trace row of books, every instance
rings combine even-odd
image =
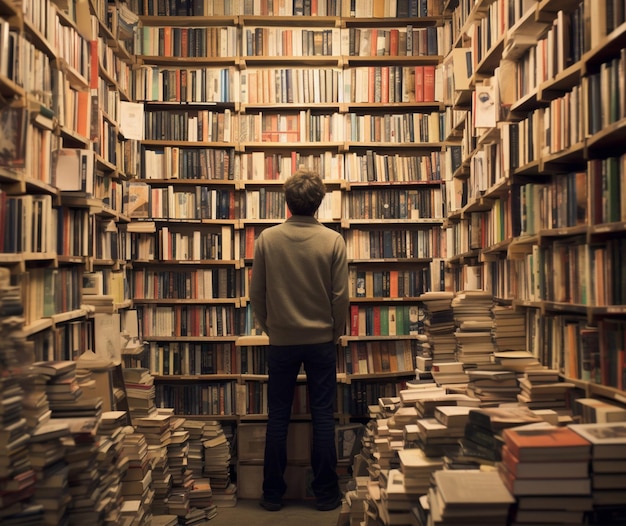
[[[142,269],[136,269],[131,276],[129,286],[134,299],[146,299],[205,299],[234,297],[235,269],[224,267],[210,269],[182,270],[173,271]]]
[[[238,55],[238,29],[232,26],[218,27],[178,27],[166,26],[162,27],[140,26],[137,38],[140,44],[138,54],[146,56],[175,57],[233,57]]]
[[[170,337],[187,336],[202,337],[233,336],[240,334],[239,325],[244,322],[243,315],[238,315],[234,306],[224,305],[203,306],[191,305],[179,305],[159,306],[138,304],[137,310],[140,314],[142,333],[146,339],[153,337]]]
[[[135,1],[131,3],[132,10],[139,14],[155,16],[233,16],[237,15],[270,16],[312,16],[397,17],[435,16],[441,13],[438,3],[431,0],[386,0],[382,2],[358,4],[348,0],[326,0],[313,3],[302,0],[295,0],[277,5],[265,0],[259,3],[248,0],[236,2],[230,2],[223,0],[194,0],[190,2],[184,2],[171,0],[167,2],[154,2],[150,0]]]
[[[363,230],[351,229],[346,234],[346,242],[349,259],[361,260],[391,258],[441,258],[441,241],[440,237],[435,229],[414,231],[386,230]]]
[[[420,189],[372,189],[368,190],[354,189],[347,195],[347,200],[345,207],[347,217],[354,219],[436,219],[443,217],[442,188],[437,186]]]
[[[197,110],[167,111],[151,109],[144,112],[144,139],[149,140],[183,141],[192,142],[230,142],[237,135],[231,133],[234,119],[231,110],[227,108],[222,111]]]

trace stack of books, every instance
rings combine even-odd
[[[172,487],[169,498],[167,499],[168,513],[177,515],[180,519],[185,517],[190,512],[189,495],[194,482],[191,470],[188,469],[189,432],[182,427],[183,419],[172,419],[172,431],[170,441],[167,447],[167,453],[169,469],[172,476]]]
[[[150,515],[154,492],[152,488],[152,471],[149,467],[148,456],[148,445],[143,434],[131,432],[123,434],[121,454],[128,462],[126,472],[122,479],[121,492],[123,497],[122,516],[133,516],[130,526],[139,525]]]
[[[623,523],[625,510],[626,474],[626,422],[606,422],[604,423],[572,424],[568,427],[591,443],[591,475],[593,514],[594,524],[614,524]]]
[[[438,470],[433,473],[433,483],[428,491],[428,506],[430,515],[428,524],[436,524],[441,526],[462,524],[485,524],[506,526],[508,522],[509,511],[515,500],[504,484],[496,471],[466,470]]]
[[[479,368],[467,371],[468,377],[467,394],[480,400],[482,406],[496,406],[504,403],[517,401],[517,396],[520,392],[520,387],[517,380],[517,373],[509,370],[489,370]]]
[[[105,518],[107,501],[102,498],[102,483],[98,466],[98,445],[99,439],[96,433],[100,418],[90,417],[62,419],[67,423],[71,435],[64,440],[67,446],[65,458],[68,469],[68,474],[67,478],[71,500],[69,507],[69,521],[76,524],[83,523],[97,524],[103,522]]]
[[[526,318],[523,310],[518,310],[510,306],[493,305],[492,310],[493,324],[492,331],[493,339],[496,351],[519,350],[526,350]]]
[[[539,360],[531,352],[524,350],[506,350],[502,351],[496,350],[493,354],[493,363],[499,368],[522,373],[523,372],[530,369],[541,369],[543,367]]]
[[[398,450],[398,454],[400,463],[400,470],[403,475],[403,485],[406,494],[413,496],[423,495],[427,492],[433,472],[441,468],[443,464],[441,457],[427,457],[421,449],[413,448],[409,449]]]
[[[31,435],[28,449],[30,462],[36,474],[36,484],[33,502],[43,507],[45,524],[60,524],[68,520],[68,507],[71,497],[68,487],[68,468],[65,458],[67,446],[63,439],[70,436],[70,432],[67,422],[57,419],[51,419],[36,428]]]
[[[144,368],[122,368],[127,398],[131,419],[148,416],[156,411],[155,396],[154,378],[148,369]]]
[[[455,334],[456,338],[456,360],[470,367],[490,366],[492,355],[495,349],[492,338],[493,321],[491,311],[493,304],[493,297],[491,293],[479,290],[473,291],[462,291],[457,293],[451,302],[456,328]]]
[[[209,438],[208,433],[205,433],[205,426],[210,424],[208,422],[186,418],[182,426],[189,434],[188,466],[195,480],[203,478],[204,460],[204,450],[203,441]]]
[[[104,514],[107,523],[118,523],[120,519],[120,511],[123,501],[121,480],[129,465],[129,459],[122,454],[122,445],[124,434],[123,430],[126,425],[128,415],[126,411],[105,411],[101,416],[97,432],[99,438],[98,449],[98,468],[101,484],[101,498],[105,503]]]
[[[495,407],[475,408],[470,411],[468,421],[465,427],[464,434],[460,441],[460,452],[466,456],[478,459],[484,459],[489,465],[501,460],[501,451],[503,443],[502,436],[502,431],[507,428],[526,424],[543,422],[542,418],[526,407],[520,406]]]
[[[212,421],[205,424],[205,437],[202,442],[204,450],[204,462],[203,475],[209,479],[213,492],[213,502],[219,507],[231,507],[236,505],[236,488],[231,480],[230,471],[230,462],[231,458],[230,445],[229,441],[220,423],[216,421]]]
[[[555,409],[566,409],[568,406],[568,393],[574,389],[575,385],[570,382],[559,381],[559,371],[552,369],[536,369],[525,371],[519,379],[520,391],[518,398],[519,402],[532,409],[542,409],[546,408]]]
[[[213,490],[209,479],[197,478],[199,479],[194,479],[194,483],[189,495],[190,505],[191,509],[202,511],[207,521],[216,516],[217,512],[217,507],[213,500]]]
[[[425,311],[424,330],[427,336],[433,362],[437,361],[442,362],[455,360],[456,354],[456,339],[454,334],[455,330],[453,310],[451,304],[454,294],[453,292],[428,292],[420,296],[419,300],[423,302]]]
[[[514,519],[518,524],[538,522],[542,524],[583,524],[585,512],[591,509],[591,481],[589,476],[588,467],[591,456],[591,443],[569,427],[561,426],[554,426],[544,422],[505,429],[503,435],[502,462],[498,464],[498,470],[505,485],[518,501]]]
[[[464,364],[459,361],[455,361],[443,362],[433,361],[431,373],[436,384],[438,386],[446,388],[447,392],[452,390],[455,392],[465,392],[468,381],[468,376],[464,368]]]
[[[22,413],[22,389],[14,376],[8,376],[0,379],[0,523],[4,517],[20,513],[22,509],[22,502],[32,496],[35,489],[35,472],[31,466],[27,447],[30,437],[27,426],[27,422]]]

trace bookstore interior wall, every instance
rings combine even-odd
[[[183,414],[213,416],[226,421],[262,420],[266,411],[265,342],[256,331],[247,296],[255,236],[286,218],[281,183],[301,165],[318,170],[329,189],[318,219],[346,236],[351,290],[350,322],[339,347],[337,419],[367,416],[367,407],[383,396],[394,396],[434,354],[423,336],[428,325],[427,299],[436,292],[485,291],[493,304],[486,317],[515,313],[524,319],[522,337],[503,345],[528,352],[587,394],[624,401],[626,321],[626,196],[626,85],[626,30],[623,1],[469,0],[386,2],[201,2],[0,0],[0,261],[23,303],[24,335],[34,360],[75,359],[87,351],[129,367],[146,367],[155,377],[157,403]],[[295,414],[307,418],[306,388],[303,381],[294,403]]]

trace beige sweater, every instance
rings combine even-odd
[[[305,216],[293,216],[281,224],[265,229],[255,242],[255,251],[250,290],[250,300],[257,321],[267,334],[272,345],[284,345],[322,343],[336,340],[344,333],[349,304],[348,273],[345,242],[340,234],[324,226],[313,217]]]

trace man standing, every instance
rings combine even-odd
[[[318,174],[307,170],[299,170],[284,183],[285,200],[292,215],[284,223],[265,229],[256,240],[250,291],[250,299],[256,320],[269,337],[268,417],[264,463],[263,495],[260,505],[270,511],[280,511],[286,487],[284,476],[287,460],[286,443],[297,374],[303,364],[306,372],[313,432],[311,458],[313,473],[312,488],[316,497],[317,508],[322,511],[335,509],[342,503],[336,470],[337,458],[335,445],[333,409],[336,398],[336,342],[344,332],[349,302],[346,245],[341,235],[318,222],[315,216],[325,194],[325,186]]]

